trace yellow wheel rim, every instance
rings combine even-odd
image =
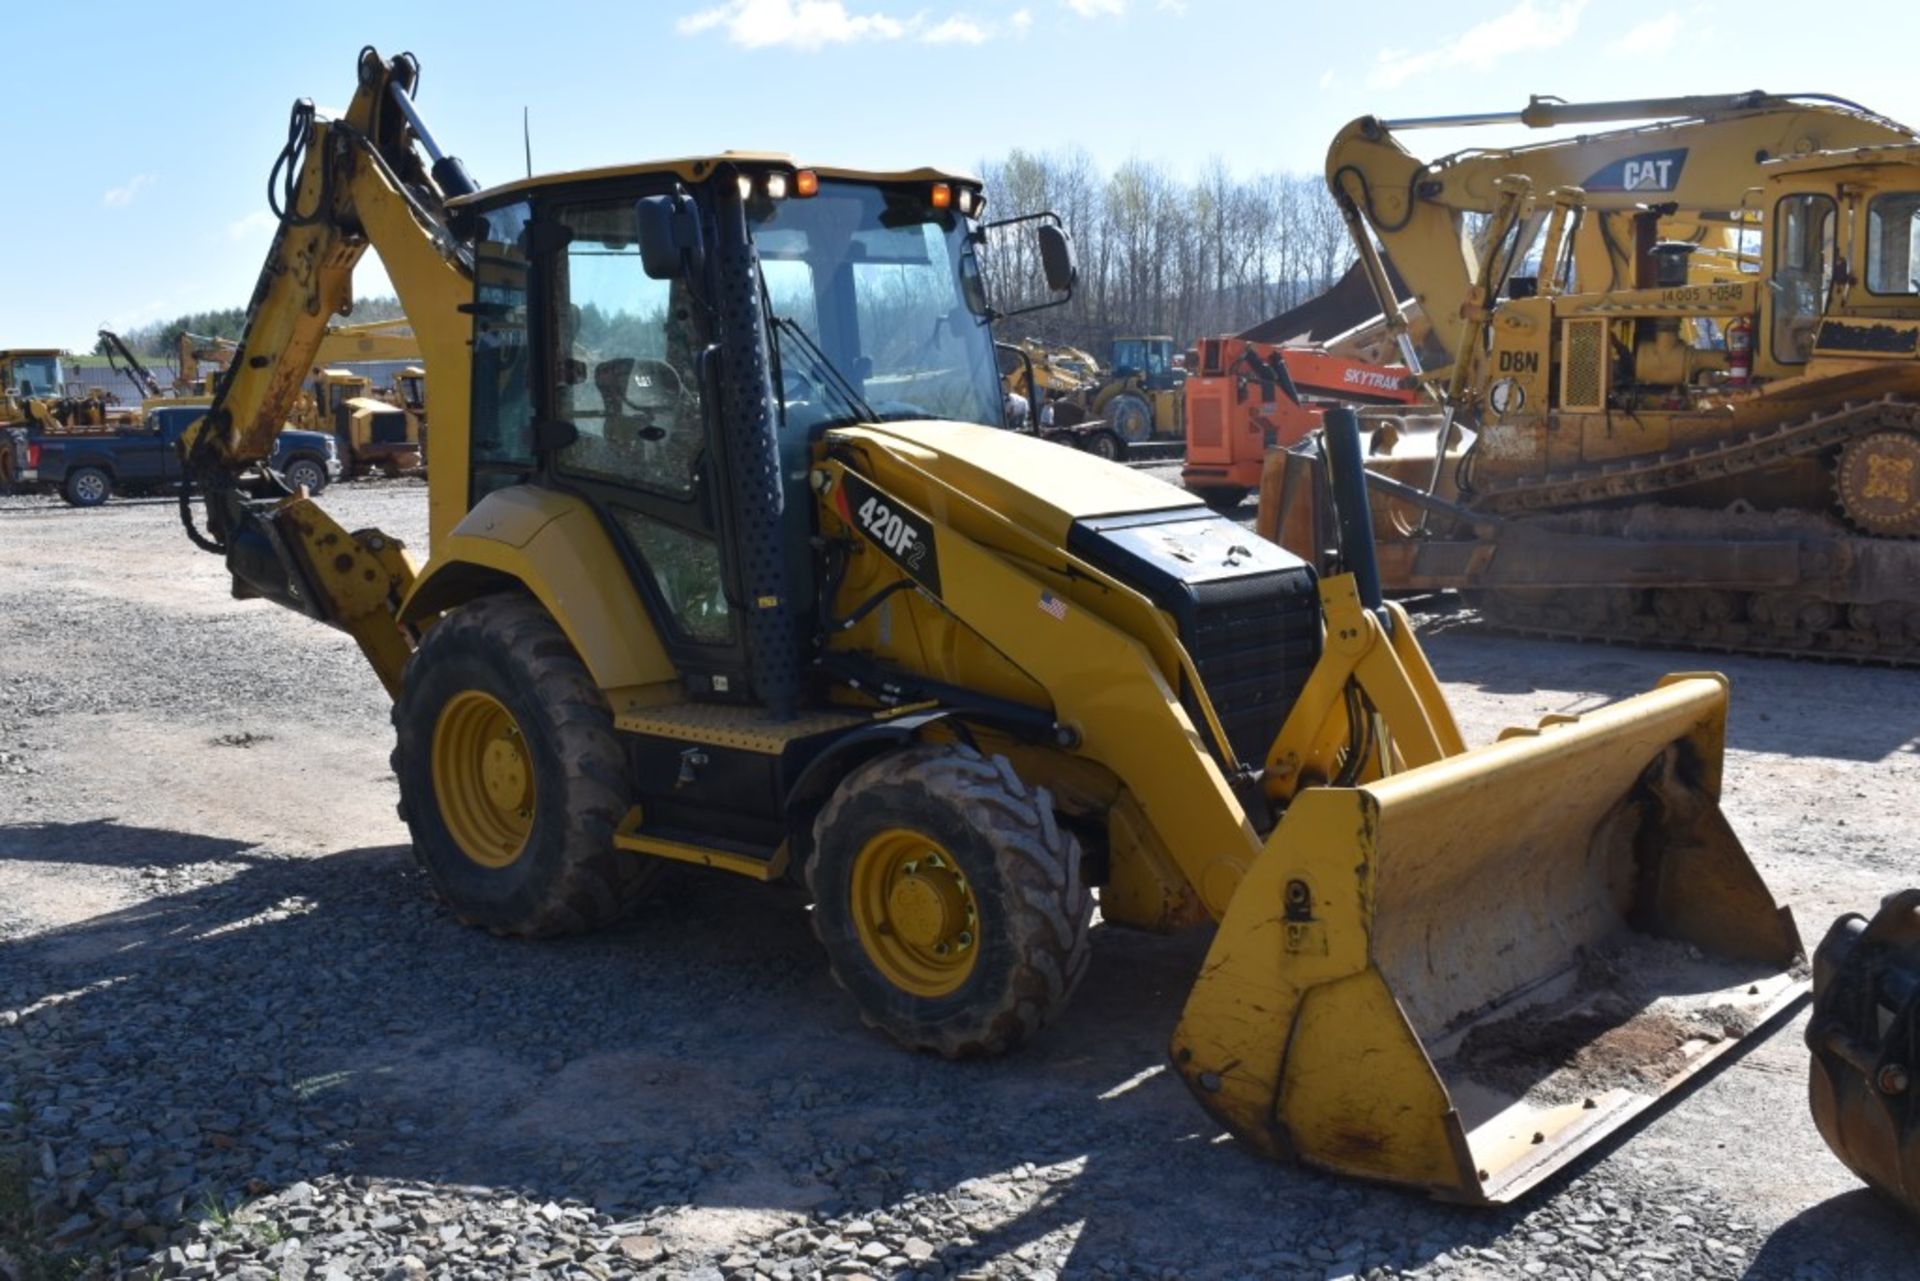
[[[536,795],[532,756],[520,728],[508,709],[490,694],[469,689],[453,697],[441,711],[432,739],[432,776],[439,812],[451,836],[469,860],[489,868],[503,868],[517,861],[524,849],[532,826]]]
[[[916,997],[935,998],[955,992],[973,972],[979,950],[980,926],[978,907],[970,884],[946,848],[923,834],[904,828],[887,828],[867,841],[855,858],[851,889],[852,916],[862,947],[879,972],[895,987]]]

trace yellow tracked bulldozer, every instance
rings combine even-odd
[[[1380,513],[1380,558],[1389,591],[1460,590],[1500,626],[1542,634],[1920,665],[1920,135],[1841,99],[1753,94],[1582,104],[1536,100],[1520,114],[1351,122],[1329,146],[1326,178],[1410,369],[1420,362],[1374,243],[1386,245],[1453,359],[1443,398],[1445,429],[1406,434],[1370,464],[1399,487]],[[1424,161],[1405,150],[1405,131],[1438,125],[1513,122],[1544,127],[1631,119],[1657,123]],[[1313,491],[1284,452],[1268,454],[1259,529],[1295,549],[1314,545]],[[1475,256],[1461,236],[1467,212],[1489,215]]]
[[[1473,1202],[1513,1198],[1779,1012],[1799,992],[1793,922],[1773,901],[1718,807],[1727,688],[1717,676],[1679,676],[1614,707],[1465,746],[1404,613],[1380,600],[1352,418],[1332,415],[1344,562],[1326,577],[1164,482],[1003,429],[975,180],[931,169],[875,173],[739,152],[541,177],[480,191],[418,117],[415,60],[367,51],[343,122],[296,107],[277,232],[237,358],[188,449],[202,517],[183,504],[191,537],[226,560],[237,595],[276,601],[354,635],[394,699],[395,769],[417,859],[459,917],[503,934],[557,935],[615,920],[668,861],[803,885],[833,972],[869,1023],[905,1046],[956,1057],[1006,1052],[1059,1016],[1087,968],[1095,900],[1107,925],[1159,930],[1219,922],[1171,1047],[1174,1065],[1215,1119],[1263,1152]],[[380,531],[343,529],[310,497],[252,498],[234,476],[267,450],[361,252],[377,247],[419,338],[432,391],[429,559],[422,563]],[[1073,285],[1072,246],[1051,214],[1026,217],[1059,295]]]

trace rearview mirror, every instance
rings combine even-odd
[[[1035,230],[1045,279],[1049,289],[1056,293],[1071,293],[1077,281],[1077,266],[1071,237],[1064,228],[1054,223],[1041,222]]]
[[[643,269],[649,277],[658,280],[669,280],[698,271],[703,262],[704,248],[697,208],[691,198],[683,193],[640,198],[636,206],[638,240]]]

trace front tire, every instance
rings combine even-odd
[[[1105,407],[1104,415],[1123,440],[1129,443],[1141,443],[1152,439],[1155,429],[1153,409],[1149,401],[1137,393],[1125,392],[1113,397]]]
[[[111,477],[101,468],[86,466],[75,469],[67,475],[61,489],[63,499],[69,504],[76,507],[96,507],[102,505],[111,497],[113,486]]]
[[[833,976],[854,998],[864,1021],[907,1047],[954,1058],[998,1055],[1017,1046],[1057,1016],[1084,974],[1090,957],[1091,893],[1083,877],[1079,845],[1055,820],[1047,790],[1025,786],[1004,756],[986,757],[971,748],[917,745],[884,755],[853,772],[834,793],[814,824],[814,851],[804,874],[814,901],[813,928],[827,951]]]
[[[296,491],[304,486],[310,496],[318,496],[327,486],[327,475],[324,466],[313,459],[301,458],[290,462],[283,474],[288,486]]]
[[[433,627],[407,666],[393,716],[398,738],[393,763],[417,858],[442,899],[463,922],[506,935],[545,937],[583,933],[620,919],[659,869],[652,859],[615,850],[613,834],[632,804],[631,786],[609,706],[560,628],[537,603],[517,593],[488,596],[459,607]]]
[[[1109,430],[1100,430],[1092,433],[1086,438],[1085,447],[1086,451],[1107,461],[1118,462],[1126,457],[1126,442],[1116,433]]]

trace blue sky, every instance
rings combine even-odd
[[[530,108],[535,168],[552,170],[738,147],[784,150],[816,163],[973,165],[1010,148],[1084,147],[1105,167],[1138,156],[1189,175],[1217,155],[1238,171],[1317,170],[1333,131],[1357,114],[1416,115],[1519,108],[1530,92],[1588,99],[1754,89],[1844,94],[1909,123],[1920,122],[1912,0],[1868,0],[1816,20],[1802,2],[1699,0],[1624,8],[1577,0],[1504,0],[1459,4],[1302,5],[1225,0],[628,0],[624,3],[245,4],[200,22],[167,5],[13,6],[5,125],[13,167],[0,223],[7,271],[0,279],[0,346],[91,346],[93,331],[245,302],[270,236],[264,184],[296,96],[338,106],[349,96],[358,47],[414,51],[423,60],[422,110],[439,138],[485,185],[522,175],[521,107]],[[357,283],[360,294],[387,292],[384,276],[370,264]],[[1432,154],[1468,140],[1430,133]]]

